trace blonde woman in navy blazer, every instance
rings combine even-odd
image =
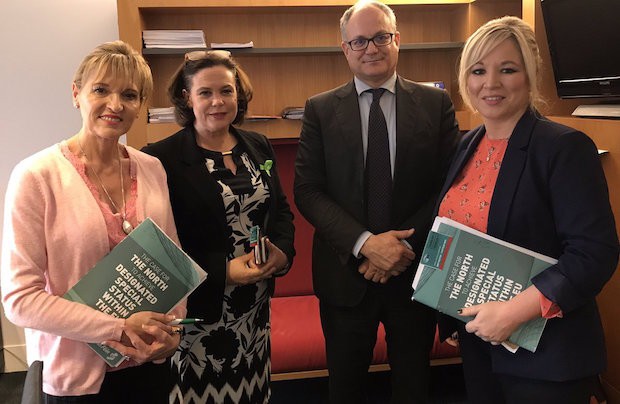
[[[470,403],[588,403],[591,396],[597,395],[598,375],[606,366],[605,341],[595,297],[614,273],[618,259],[618,241],[605,178],[594,143],[583,133],[543,118],[534,107],[539,98],[537,83],[540,60],[534,34],[529,26],[516,17],[505,17],[487,23],[471,36],[464,47],[459,74],[460,91],[466,102],[480,113],[484,124],[465,135],[459,145],[440,198],[439,214],[446,213],[464,224],[475,215],[462,215],[470,198],[460,195],[472,182],[467,177],[468,163],[483,165],[474,156],[486,137],[506,140],[506,146],[488,208],[487,234],[558,259],[557,263],[533,278],[533,285],[508,302],[492,302],[463,309],[462,316],[476,316],[466,324],[458,326],[466,384]],[[499,345],[523,322],[542,316],[549,318],[535,354],[520,348],[514,355]],[[450,320],[441,322],[443,335],[448,334]]]

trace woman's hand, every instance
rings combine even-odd
[[[465,328],[469,333],[473,333],[485,341],[497,345],[507,340],[512,333],[522,324],[530,320],[541,316],[540,298],[541,294],[535,286],[532,285],[508,301],[502,302],[490,302],[461,309],[460,315],[465,316],[474,316],[475,318],[467,323]]]
[[[260,265],[256,265],[253,251],[229,261],[227,268],[227,282],[230,284],[243,285],[255,283],[272,277],[277,272],[285,268],[287,264],[288,260],[285,254],[276,246],[267,239],[266,243],[269,253],[268,260],[264,263]]]
[[[266,241],[266,246],[269,252],[268,259],[264,264],[260,265],[263,271],[272,273],[277,273],[281,271],[286,267],[288,263],[288,259],[286,255],[274,244],[268,239]]]
[[[172,326],[169,326],[168,323],[174,320],[175,316],[165,314],[147,311],[143,311],[134,313],[125,320],[125,327],[123,331],[123,335],[121,342],[131,343],[126,332],[129,331],[143,339],[144,342],[148,343],[152,342],[153,338],[152,334],[145,330],[143,326],[154,326],[160,328],[165,332],[170,334],[174,331]]]
[[[180,342],[179,327],[169,326],[168,323],[174,319],[175,316],[158,313],[145,311],[135,313],[126,319],[121,339],[121,341],[107,341],[103,344],[118,351],[127,358],[132,360],[139,364],[164,359],[174,353]]]
[[[469,333],[473,333],[484,341],[494,343],[500,343],[508,339],[511,334],[516,330],[521,323],[516,320],[510,309],[508,302],[488,302],[483,304],[477,305],[462,309],[461,315],[464,316],[476,317],[467,323],[465,328]]]

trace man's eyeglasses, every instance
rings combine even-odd
[[[209,50],[207,51],[203,50],[198,51],[194,51],[186,53],[184,58],[185,62],[190,61],[195,61],[204,59],[212,55],[217,57],[224,58],[231,58],[231,52],[227,50]]]
[[[372,38],[362,38],[364,37],[357,38],[348,42],[347,43],[353,51],[361,51],[367,49],[368,46],[371,40],[376,47],[381,47],[389,45],[393,40],[394,33],[384,33],[376,35]]]

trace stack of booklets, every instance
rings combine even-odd
[[[175,122],[174,109],[173,107],[164,107],[160,108],[148,108],[148,121],[151,123],[164,123]]]
[[[210,48],[215,49],[240,49],[253,48],[254,46],[253,41],[250,41],[245,43],[229,42],[214,42],[210,43]]]
[[[146,311],[166,313],[171,310],[206,279],[207,274],[162,231],[151,219],[147,218],[104,257],[71,289],[63,297],[69,300],[81,303],[118,318],[126,318],[135,312]],[[125,358],[117,351],[101,344],[92,343],[88,345],[112,367],[120,365]]]
[[[557,260],[485,234],[444,217],[437,217],[429,234],[413,283],[413,299],[462,321],[472,320],[458,314],[457,310],[491,301],[507,301],[531,285],[531,278],[550,266],[556,264]],[[537,318],[522,325],[510,337],[505,347],[514,352],[514,345],[535,352],[546,323],[546,318]]]
[[[206,48],[205,36],[203,30],[144,30],[143,34],[144,48]]]
[[[304,108],[305,107],[286,107],[282,112],[282,118],[287,119],[294,119],[298,120],[303,118]]]

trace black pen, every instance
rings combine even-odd
[[[172,326],[177,325],[194,324],[198,324],[203,323],[206,321],[204,319],[194,318],[185,318],[181,319],[176,319],[168,323],[168,325]]]

